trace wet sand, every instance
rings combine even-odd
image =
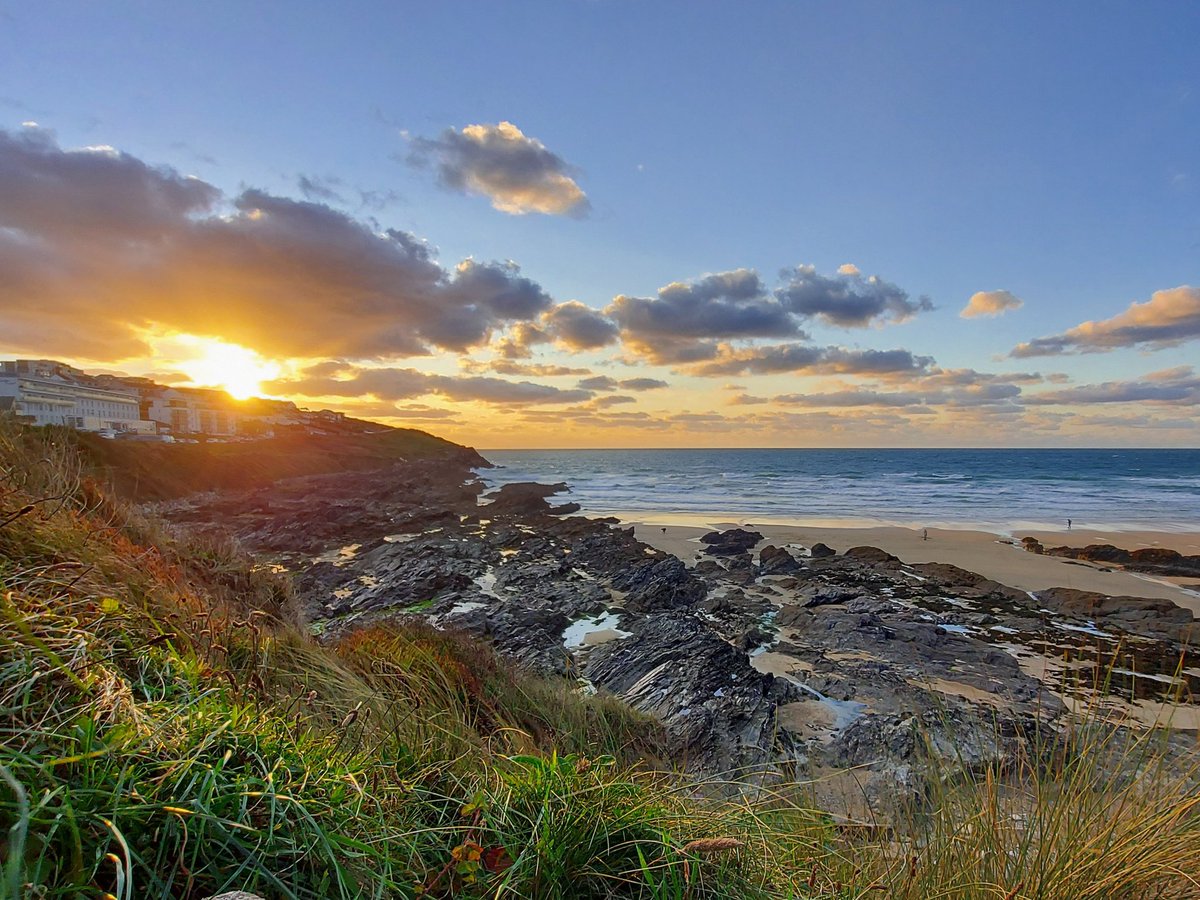
[[[671,553],[692,564],[703,548],[698,538],[707,532],[735,527],[751,527],[765,536],[765,543],[807,548],[820,541],[840,552],[854,546],[876,546],[909,563],[936,562],[949,563],[1018,589],[1034,591],[1054,587],[1067,587],[1112,595],[1168,599],[1200,616],[1200,590],[1181,587],[1178,582],[1193,584],[1199,579],[1168,579],[1129,573],[1091,563],[1033,554],[1021,548],[1019,538],[1031,534],[1048,547],[1110,543],[1126,549],[1161,546],[1187,554],[1200,554],[1200,532],[1101,532],[1080,529],[1069,531],[1017,531],[1011,536],[984,531],[953,528],[928,528],[928,540],[922,540],[922,530],[891,526],[850,527],[840,522],[832,525],[756,520],[735,520],[680,514],[649,514],[643,513],[614,514],[626,524],[634,524],[637,537],[652,546]]]

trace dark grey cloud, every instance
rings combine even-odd
[[[351,185],[341,178],[334,176],[302,175],[297,178],[297,186],[304,199],[314,202],[337,205],[360,212],[378,212],[401,203],[404,198],[400,193],[389,189],[368,189]]]
[[[614,343],[618,337],[618,329],[615,323],[601,312],[576,301],[569,301],[547,308],[535,322],[522,322],[512,327],[507,335],[496,342],[495,349],[501,356],[511,359],[525,359],[532,356],[534,347],[540,344],[555,343],[565,349],[576,351],[595,349]]]
[[[428,373],[409,368],[360,368],[344,370],[336,378],[328,374],[310,375],[306,372],[295,378],[278,380],[269,384],[270,391],[316,397],[373,397],[380,400],[395,401],[430,395],[435,395],[458,401],[479,401],[488,403],[513,405],[575,403],[592,399],[595,395],[590,391],[574,389],[564,390],[548,385],[525,381],[516,382],[485,376],[447,376]]]
[[[186,177],[166,167],[153,167],[132,156],[104,146],[80,151],[60,151],[52,131],[28,127],[16,133],[0,132],[0,224],[36,239],[43,236],[60,240],[71,238],[117,245],[135,239],[154,239],[162,230],[173,231],[181,218],[213,212],[222,198],[221,191],[200,180]]]
[[[987,373],[968,368],[956,369],[947,369],[939,367],[932,369],[920,379],[921,385],[927,388],[969,388],[1000,383],[1009,384],[1038,384],[1051,379],[1038,373]]]
[[[569,349],[575,350],[596,349],[614,343],[619,335],[617,325],[601,312],[576,301],[567,301],[549,309],[542,315],[541,323],[547,334]]]
[[[449,189],[487,196],[496,209],[512,214],[535,212],[559,215],[585,215],[589,208],[587,197],[574,179],[572,167],[536,139],[525,135],[509,121],[493,125],[469,125],[461,129],[448,128],[436,138],[413,138],[408,161],[416,166],[434,164],[440,182]]]
[[[644,377],[638,378],[624,379],[619,382],[619,386],[621,389],[639,392],[661,389],[669,387],[668,382],[659,379]]]
[[[797,316],[817,318],[829,324],[847,328],[855,328],[890,322],[903,322],[922,312],[931,310],[935,307],[927,296],[912,300],[906,291],[876,276],[865,276],[852,267],[845,267],[834,276],[819,275],[812,265],[804,265],[780,274],[787,282],[774,293],[782,305]]]
[[[660,341],[666,341],[678,346],[683,342],[723,339],[775,337],[804,337],[795,320],[779,302],[767,295],[758,275],[751,270],[741,269],[706,276],[690,283],[675,282],[660,289],[655,299],[619,295],[605,311],[620,326],[622,340],[653,360],[662,356]],[[683,361],[677,352],[667,351],[670,363]]]
[[[586,378],[578,382],[578,387],[582,389],[596,391],[613,391],[617,389],[618,383],[616,379],[606,375],[599,375]]]
[[[802,343],[809,338],[800,326],[809,319],[850,328],[904,321],[921,311],[934,308],[927,297],[912,301],[902,289],[875,276],[864,277],[853,266],[844,266],[835,276],[820,276],[810,265],[782,272],[787,282],[771,293],[754,270],[740,269],[708,275],[690,282],[675,282],[660,289],[654,298],[619,295],[605,311],[620,327],[621,340],[634,355],[655,364],[686,366],[707,362],[709,366],[695,366],[697,372],[717,374],[745,371],[793,371],[807,367],[822,350]],[[772,338],[790,338],[792,343],[765,351],[750,346],[733,351],[731,342],[746,342]],[[747,366],[738,367],[732,360],[738,354],[746,354]]]
[[[135,329],[153,326],[241,343],[268,355],[365,358],[426,355],[437,350],[462,350],[487,344],[495,332],[523,319],[536,318],[554,306],[552,299],[513,264],[466,261],[450,271],[437,264],[427,244],[402,230],[380,231],[324,204],[284,198],[249,188],[230,200],[209,184],[107,148],[61,149],[52,135],[36,128],[0,134],[0,329],[12,349],[33,354],[59,353],[67,346],[78,357],[117,359],[149,352]]]
[[[1022,387],[1009,377],[966,370],[944,370],[936,368],[912,373],[901,373],[894,377],[886,375],[879,379],[889,384],[901,383],[903,387],[884,390],[869,386],[833,391],[783,394],[772,399],[779,404],[821,407],[940,407],[983,410],[1020,409],[1024,398]],[[1017,375],[1018,380],[1027,376]]]
[[[334,177],[300,175],[297,180],[297,186],[306,200],[325,203],[339,203],[343,205],[346,201],[344,196],[345,184],[341,179]]]
[[[1105,320],[1084,322],[1062,333],[1036,339],[1020,344],[1011,351],[1010,356],[1020,358],[1055,355],[1079,352],[1104,352],[1122,348],[1142,347],[1157,349],[1200,338],[1200,288],[1183,285],[1175,288],[1157,291],[1144,303],[1133,302],[1124,312]]]
[[[1125,403],[1173,406],[1200,406],[1200,378],[1191,367],[1177,367],[1172,369],[1150,374],[1137,379],[1090,384],[1027,395],[1024,402],[1035,405],[1079,405]]]
[[[786,373],[883,375],[924,373],[933,363],[932,357],[918,356],[905,349],[880,350],[857,350],[833,346],[825,347],[802,344],[782,344],[737,349],[723,344],[713,358],[687,369],[689,374],[708,376],[764,375]]]

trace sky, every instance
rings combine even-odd
[[[182,384],[218,385],[434,432],[481,448],[709,446],[1200,446],[1200,6],[1193,2],[1120,3],[760,2],[268,3],[0,2],[0,357],[45,357]]]

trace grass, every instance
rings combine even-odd
[[[1136,737],[1096,725],[1046,739],[1005,769],[943,779],[903,828],[852,840],[786,790],[734,800],[670,774],[660,729],[611,698],[581,696],[565,681],[534,678],[507,665],[482,645],[417,624],[356,631],[332,646],[317,645],[298,622],[290,586],[225,543],[179,536],[137,516],[87,473],[77,449],[60,435],[0,425],[0,897],[200,898],[224,890],[250,890],[269,898],[435,897],[642,898],[959,898],[1200,897],[1200,825],[1194,764],[1180,762],[1155,732]]]
[[[167,500],[205,490],[257,488],[287,477],[375,469],[401,459],[427,458],[468,453],[464,448],[420,430],[379,427],[382,431],[320,435],[285,433],[270,439],[229,443],[167,444],[104,440],[93,435],[63,430],[58,437],[65,444],[75,444],[92,469],[116,485],[122,496],[141,501]]]

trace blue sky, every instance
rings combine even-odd
[[[1190,336],[1031,360],[1004,357],[1017,344],[1116,316],[1158,292],[1200,283],[1200,11],[1195,3],[557,3],[318,3],[0,3],[0,127],[13,132],[33,120],[65,149],[98,144],[199,178],[233,198],[248,187],[300,199],[299,177],[318,179],[340,196],[324,201],[356,219],[411,232],[433,245],[447,269],[462,259],[513,260],[554,299],[604,308],[619,294],[651,298],[665,284],[743,268],[755,269],[771,289],[780,269],[811,263],[823,275],[848,262],[936,306],[900,324],[851,330],[813,319],[803,327],[815,343],[862,349],[904,348],[947,369],[1065,374],[1074,386],[1120,381],[1194,364],[1197,342]],[[471,125],[510,122],[562,160],[591,205],[587,215],[505,214],[477,193],[446,189],[427,167],[408,164],[415,142]],[[642,359],[690,411],[724,407],[721,384]],[[1176,427],[1139,435],[1118,427],[1120,442],[1196,444],[1196,403],[1176,400],[1159,414]],[[548,359],[637,376],[620,347],[580,355],[555,344],[538,350]],[[961,319],[959,312],[974,292],[1008,290],[1025,304],[996,318]],[[831,389],[793,372],[785,384],[772,375],[755,394]],[[437,353],[417,368],[451,375],[464,355]],[[1102,433],[1080,419],[1068,439],[1094,443]],[[471,405],[448,432],[483,414]],[[465,356],[486,359],[487,348],[477,345]],[[659,394],[654,415],[670,408]],[[6,349],[32,352],[28,340]],[[396,364],[378,357],[358,365]]]

